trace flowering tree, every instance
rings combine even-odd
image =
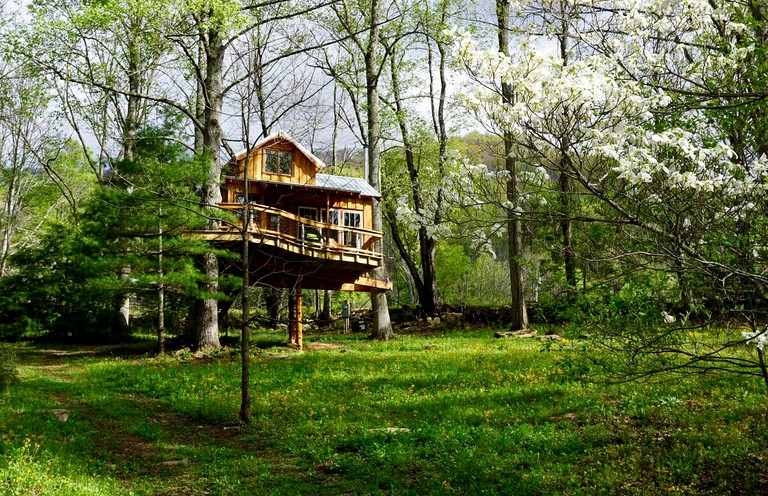
[[[465,92],[464,103],[477,117],[514,137],[515,146],[510,152],[520,164],[560,171],[577,185],[579,194],[594,204],[575,218],[612,227],[618,236],[605,257],[668,275],[667,284],[677,287],[680,297],[675,303],[679,313],[744,318],[752,325],[753,338],[765,307],[765,211],[766,169],[763,106],[765,78],[760,55],[765,46],[765,10],[749,3],[621,1],[572,3],[579,12],[579,21],[569,25],[569,36],[580,41],[579,49],[566,59],[548,43],[547,33],[527,32],[516,40],[518,49],[508,56],[495,49],[482,49],[468,32],[455,29],[456,52],[467,73],[478,83]],[[762,374],[759,362],[742,357],[733,345],[743,345],[746,339],[734,333],[704,335],[688,331],[686,318],[676,324],[650,328],[646,333],[624,332],[612,327],[610,346],[627,353],[627,373],[711,367]],[[641,368],[639,356],[677,358]],[[514,88],[514,102],[503,97],[502,83]],[[551,180],[548,187],[555,193],[557,185]]]

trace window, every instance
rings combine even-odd
[[[302,223],[300,225],[300,237],[306,240],[319,243],[322,241],[322,236],[318,228],[314,226]],[[318,218],[318,209],[311,207],[299,207],[298,210],[299,217],[316,222]]]
[[[321,219],[319,220],[324,223],[336,225],[340,225],[340,211],[335,209],[331,209],[327,211],[322,209],[320,212]]]
[[[272,214],[270,213],[267,220],[268,224],[267,228],[272,231],[280,232],[281,228],[281,216],[276,214]]]
[[[320,209],[320,222],[335,225],[340,225],[340,211],[335,209],[331,209],[327,211],[324,209]],[[339,237],[339,231],[335,229],[325,229],[325,234],[328,244],[335,246],[340,242]]]
[[[317,212],[318,212],[317,208],[307,207],[299,207],[298,211],[299,217],[307,219],[314,221],[317,221]]]
[[[349,211],[343,211],[343,225],[346,227],[360,228],[362,216],[361,212]],[[348,246],[353,246],[360,249],[360,234],[352,232],[344,231],[344,244]]]
[[[265,153],[264,172],[270,174],[291,175],[292,171],[293,151],[267,150]]]

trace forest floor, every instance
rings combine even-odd
[[[714,374],[669,381],[609,385],[572,364],[564,350],[545,349],[538,340],[494,340],[492,329],[456,331],[418,326],[389,343],[370,342],[359,335],[308,335],[304,354],[283,347],[283,335],[267,332],[257,334],[253,362],[253,424],[239,423],[239,350],[228,349],[203,357],[188,353],[156,358],[151,340],[116,346],[17,345],[20,381],[0,398],[0,494],[157,494],[161,495],[288,494],[768,494],[765,394],[756,382]]]

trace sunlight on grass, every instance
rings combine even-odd
[[[182,480],[195,480],[198,494],[506,494],[599,493],[652,494],[720,492],[736,483],[742,493],[762,488],[763,471],[736,475],[743,462],[768,456],[766,436],[758,427],[766,422],[760,385],[720,374],[683,377],[675,380],[609,385],[578,371],[561,351],[546,351],[534,340],[496,340],[490,330],[423,336],[404,336],[389,342],[371,342],[354,335],[322,335],[340,346],[332,349],[300,353],[270,346],[285,337],[275,333],[258,333],[252,365],[254,424],[245,428],[238,425],[240,367],[236,351],[219,353],[215,358],[175,357],[122,357],[78,358],[59,381],[43,368],[27,367],[15,393],[15,408],[30,411],[56,407],[56,402],[42,399],[53,394],[78,401],[83,414],[73,416],[78,430],[50,419],[16,414],[8,424],[16,432],[5,443],[4,461],[10,467],[25,438],[44,435],[38,442],[43,453],[62,439],[71,440],[56,456],[26,462],[31,468],[52,459],[50,472],[73,480],[91,473],[110,476],[120,458],[105,452],[83,472],[71,471],[68,460],[79,452],[99,453],[105,447],[98,440],[107,426],[138,445],[146,445],[144,455],[116,471],[137,494],[174,494]],[[89,480],[82,480],[83,494],[90,494]]]
[[[25,438],[23,445],[2,456],[7,464],[4,469],[5,474],[0,479],[0,494],[9,496],[50,495],[74,496],[78,495],[106,495],[117,494],[118,490],[115,484],[105,480],[103,477],[80,474],[70,471],[70,467],[62,467],[60,462],[54,456],[41,450],[40,445]]]

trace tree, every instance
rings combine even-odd
[[[119,174],[115,173],[105,187],[95,189],[91,196],[82,202],[76,219],[64,219],[67,223],[48,229],[39,246],[11,257],[17,272],[2,283],[4,296],[0,309],[9,325],[51,334],[59,339],[109,339],[126,335],[126,329],[119,325],[114,303],[122,300],[128,293],[142,295],[147,300],[167,292],[187,296],[195,294],[195,279],[200,276],[192,268],[192,256],[208,248],[197,241],[181,235],[182,231],[200,226],[202,217],[195,211],[192,185],[198,183],[203,175],[199,162],[190,159],[178,146],[168,144],[166,134],[160,130],[139,132],[133,161],[120,161]],[[121,269],[124,265],[132,268],[131,279],[121,278]],[[158,318],[165,311],[158,305]],[[158,256],[162,256],[162,265],[158,267]]]
[[[604,224],[619,234],[608,248],[626,271],[639,268],[657,274],[675,274],[689,296],[684,315],[694,310],[700,318],[709,316],[745,318],[753,328],[747,337],[733,332],[697,332],[686,318],[672,316],[661,298],[643,312],[633,308],[603,314],[609,339],[601,341],[610,348],[614,371],[622,363],[624,373],[642,375],[661,370],[675,371],[714,368],[763,376],[764,364],[760,355],[750,361],[733,347],[760,341],[765,296],[762,254],[766,173],[765,160],[751,138],[733,132],[733,115],[746,116],[755,100],[764,96],[760,74],[751,72],[757,62],[740,64],[761,46],[763,20],[745,5],[702,3],[679,5],[655,5],[643,11],[620,8],[610,17],[602,5],[584,4],[583,23],[571,26],[575,37],[592,41],[594,53],[567,64],[525,42],[512,58],[478,49],[466,34],[459,43],[464,63],[484,74],[515,83],[516,101],[511,105],[494,91],[477,92],[471,102],[476,110],[515,133],[518,143],[517,155],[525,160],[551,160],[560,156],[555,130],[567,129],[571,153],[565,165],[569,175],[595,202],[590,214],[580,220]],[[668,287],[668,279],[662,277],[660,289]],[[752,116],[749,121],[762,122],[762,117]]]
[[[385,192],[385,215],[393,241],[413,282],[423,311],[431,317],[439,313],[441,301],[436,279],[435,256],[437,243],[445,229],[443,222],[445,208],[441,181],[448,159],[448,137],[445,107],[447,96],[447,73],[448,45],[444,33],[453,10],[459,8],[454,2],[444,1],[433,4],[397,4],[400,11],[398,22],[389,23],[393,35],[386,37],[389,62],[390,92],[386,99],[393,114],[402,144],[403,161],[407,173],[387,181]],[[408,248],[406,229],[417,230],[418,248],[414,250]],[[422,100],[428,105],[429,113],[422,117],[412,109]],[[423,91],[424,83],[428,84],[428,91]],[[412,252],[418,253],[418,262]]]
[[[138,13],[152,12],[148,45],[155,48],[162,56],[159,66],[165,75],[154,80],[164,83],[162,87],[142,87],[139,93],[130,80],[115,80],[113,71],[104,70],[105,65],[94,64],[90,57],[89,42],[76,46],[81,49],[73,51],[85,61],[83,66],[60,64],[55,54],[72,52],[72,50],[51,50],[62,27],[73,26],[79,15],[76,4],[70,11],[69,4],[62,7],[63,13],[40,9],[35,11],[38,23],[34,27],[35,36],[28,37],[35,42],[20,50],[37,68],[65,86],[74,85],[98,89],[110,98],[125,97],[129,101],[156,102],[184,115],[194,131],[194,151],[209,162],[209,173],[200,190],[202,203],[208,206],[209,228],[217,224],[215,206],[219,199],[219,181],[221,173],[221,149],[229,147],[222,141],[223,105],[225,95],[240,82],[238,76],[227,81],[226,58],[235,42],[259,27],[297,16],[317,8],[315,4],[299,8],[282,1],[265,3],[235,2],[178,5],[161,0],[151,3],[143,0],[125,4],[129,13],[135,8]],[[203,348],[218,346],[218,304],[213,297],[194,303],[188,322],[197,346]],[[218,263],[212,252],[199,256],[204,277],[200,280],[201,294],[211,295],[217,293]],[[92,44],[99,46],[102,38],[95,35]],[[126,52],[132,55],[130,44]]]
[[[359,138],[365,147],[368,170],[368,182],[378,191],[382,190],[381,174],[382,136],[379,90],[382,72],[386,61],[381,43],[382,27],[387,21],[380,0],[359,1],[355,0],[346,0],[331,4],[332,15],[318,21],[324,23],[329,37],[334,40],[336,52],[332,55],[326,51],[321,53],[318,61],[339,86],[346,91],[354,110],[354,116],[359,127]],[[372,339],[387,340],[393,337],[388,304],[385,292],[376,290],[371,293],[373,320]],[[374,201],[372,229],[383,231],[383,213],[381,201]],[[388,279],[386,265],[382,264],[374,273],[378,279]],[[354,71],[348,71],[350,66],[356,67]],[[327,41],[316,45],[329,45]],[[362,59],[362,66],[355,65]],[[384,249],[379,245],[378,250]]]

